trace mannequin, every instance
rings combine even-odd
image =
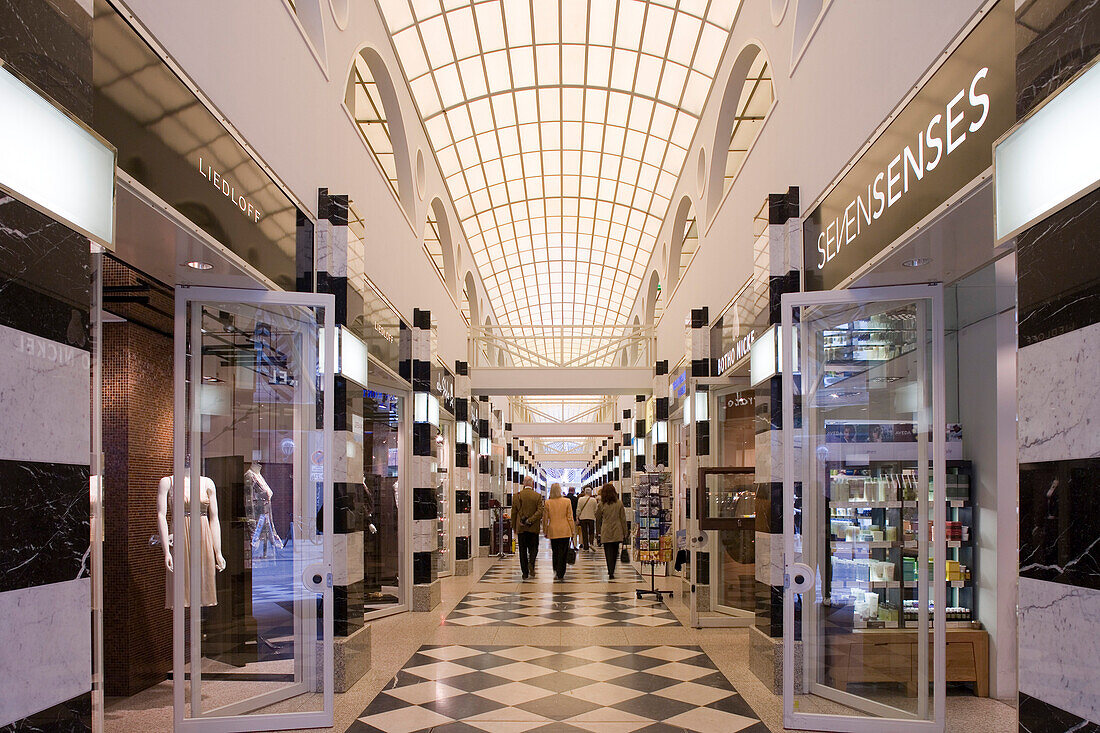
[[[271,503],[273,492],[262,475],[262,465],[259,460],[253,460],[250,468],[244,473],[245,484],[249,492],[252,509],[252,517],[255,524],[251,538],[251,542],[254,547],[263,539],[263,557],[267,557],[268,546],[269,542],[274,546],[281,543],[273,522]]]
[[[217,606],[215,571],[221,571],[227,566],[221,550],[221,537],[217,506],[216,488],[212,480],[201,476],[200,481],[201,552],[202,561],[201,582],[201,606]],[[166,608],[173,609],[173,594],[174,588],[172,547],[173,535],[169,533],[168,508],[172,501],[174,476],[166,476],[159,480],[157,501],[158,527],[167,571],[166,580]],[[184,605],[189,608],[191,599],[190,578],[190,562],[184,562]],[[190,511],[186,511],[184,519],[184,557],[189,558],[190,550]],[[191,500],[190,480],[187,476],[185,482],[183,502],[186,508]]]

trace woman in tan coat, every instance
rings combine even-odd
[[[552,552],[552,562],[556,580],[561,581],[564,577],[567,565],[566,558],[566,552],[575,533],[575,526],[572,508],[572,504],[568,498],[562,496],[561,484],[555,483],[551,486],[550,497],[545,503],[545,510],[543,514],[544,533],[550,540]]]
[[[609,579],[614,581],[616,565],[618,561],[620,544],[627,539],[627,523],[624,507],[613,484],[608,482],[599,490],[599,503],[596,509],[596,517],[595,521],[604,550]]]

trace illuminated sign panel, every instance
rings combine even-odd
[[[0,63],[0,186],[22,201],[102,244],[112,246],[114,237],[114,206],[115,152],[96,135],[14,75]]]

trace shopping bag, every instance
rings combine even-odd
[[[629,548],[625,545],[621,548],[620,557],[620,562],[625,563],[630,563],[630,557]]]
[[[571,545],[567,548],[565,557],[567,564],[572,565],[576,563],[577,555],[576,549]]]

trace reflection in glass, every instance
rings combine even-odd
[[[400,582],[399,475],[399,433],[404,397],[368,389],[365,393],[365,412],[363,437],[365,462],[365,536],[364,544],[365,610],[368,614],[401,602]]]

